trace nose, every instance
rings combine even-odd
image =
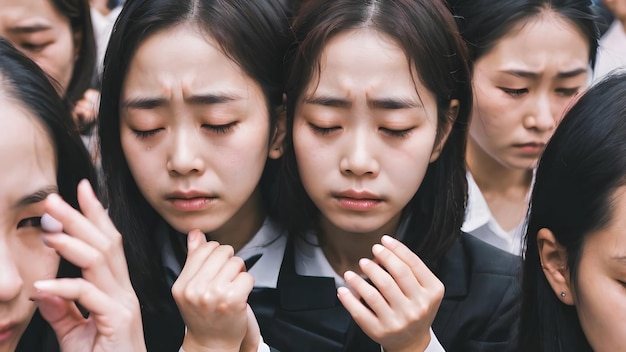
[[[16,264],[15,259],[8,249],[6,243],[0,242],[0,268],[0,303],[10,301],[16,298],[22,290],[23,286],[23,282],[18,268]]]
[[[376,148],[368,137],[368,133],[362,130],[358,130],[346,135],[346,139],[344,145],[344,151],[340,163],[341,172],[345,175],[362,176],[374,176],[378,175],[380,168],[376,154]]]
[[[200,141],[201,136],[197,135],[202,132],[191,130],[193,131],[177,131],[173,134],[167,161],[167,168],[171,175],[188,175],[196,173],[202,174],[205,169],[205,163],[203,157],[203,147]]]
[[[524,124],[527,129],[534,129],[541,132],[549,131],[554,129],[562,111],[557,106],[558,104],[552,102],[550,98],[547,94],[540,94],[532,103],[532,107],[529,113],[524,120]]]

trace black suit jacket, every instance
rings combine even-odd
[[[518,281],[521,259],[485,243],[467,234],[463,235],[437,264],[434,271],[446,288],[443,300],[432,327],[439,341],[448,352],[491,352],[514,351],[517,342],[520,294]],[[295,273],[294,265],[293,246],[288,244],[276,290],[266,289],[255,290],[249,300],[258,319],[264,339],[271,346],[283,352],[380,352],[380,347],[363,333],[337,299],[334,279],[322,277],[305,277]]]
[[[435,266],[434,271],[446,288],[443,300],[432,327],[438,339],[447,352],[499,352],[514,351],[517,340],[519,313],[519,286],[518,281],[521,259],[485,243],[467,234],[462,234],[457,242]],[[337,299],[334,279],[327,277],[309,277],[296,274],[292,245],[288,244],[276,289],[254,289],[249,299],[260,325],[265,342],[282,352],[380,352],[380,347],[363,333]],[[144,312],[143,319],[146,342],[149,351],[176,352],[181,345],[185,326],[168,291],[163,293],[164,304],[171,308],[170,312],[157,314]]]

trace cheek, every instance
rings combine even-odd
[[[20,270],[22,278],[24,282],[24,289],[29,296],[34,292],[33,284],[35,281],[42,280],[54,279],[57,274],[60,261],[60,258],[53,249],[42,246],[35,249],[27,249],[22,252],[19,257],[22,262],[20,264]]]

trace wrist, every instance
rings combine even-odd
[[[232,345],[227,343],[223,341],[202,341],[195,338],[188,333],[187,333],[184,338],[181,348],[184,352],[239,352],[240,348],[239,344]]]

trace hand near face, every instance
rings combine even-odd
[[[77,127],[82,134],[88,133],[97,122],[97,118],[100,96],[100,92],[94,89],[87,89],[85,92],[81,100],[77,101],[73,110],[72,115]]]
[[[37,292],[33,298],[37,302],[42,315],[56,332],[62,351],[146,351],[145,347],[139,303],[131,284],[123,249],[121,236],[110,220],[105,210],[95,196],[88,182],[83,180],[78,187],[78,199],[82,214],[63,201],[58,195],[51,195],[45,200],[45,211],[60,223],[46,217],[42,218],[42,227],[47,232],[42,239],[46,245],[56,250],[59,255],[82,269],[82,278],[68,278],[34,282]],[[77,301],[89,314],[89,318],[84,318],[74,302]]]
[[[382,245],[378,244],[373,247],[372,251],[378,264],[368,259],[362,259],[359,263],[362,271],[372,281],[372,285],[350,270],[344,274],[345,280],[355,293],[346,288],[338,288],[339,299],[365,333],[384,348],[385,352],[424,351],[430,343],[430,329],[444,294],[444,286],[437,278],[413,252],[399,241],[388,236],[382,236]],[[360,301],[359,296],[363,299],[365,304]]]
[[[246,272],[243,260],[235,256],[232,246],[220,245],[216,241],[207,242],[203,233],[198,230],[193,230],[188,235],[188,255],[182,271],[172,288],[172,293],[187,327],[187,332],[183,342],[183,348],[186,352],[199,351],[256,351],[260,340],[260,333],[255,317],[247,303],[248,297],[254,285],[254,279]]]

